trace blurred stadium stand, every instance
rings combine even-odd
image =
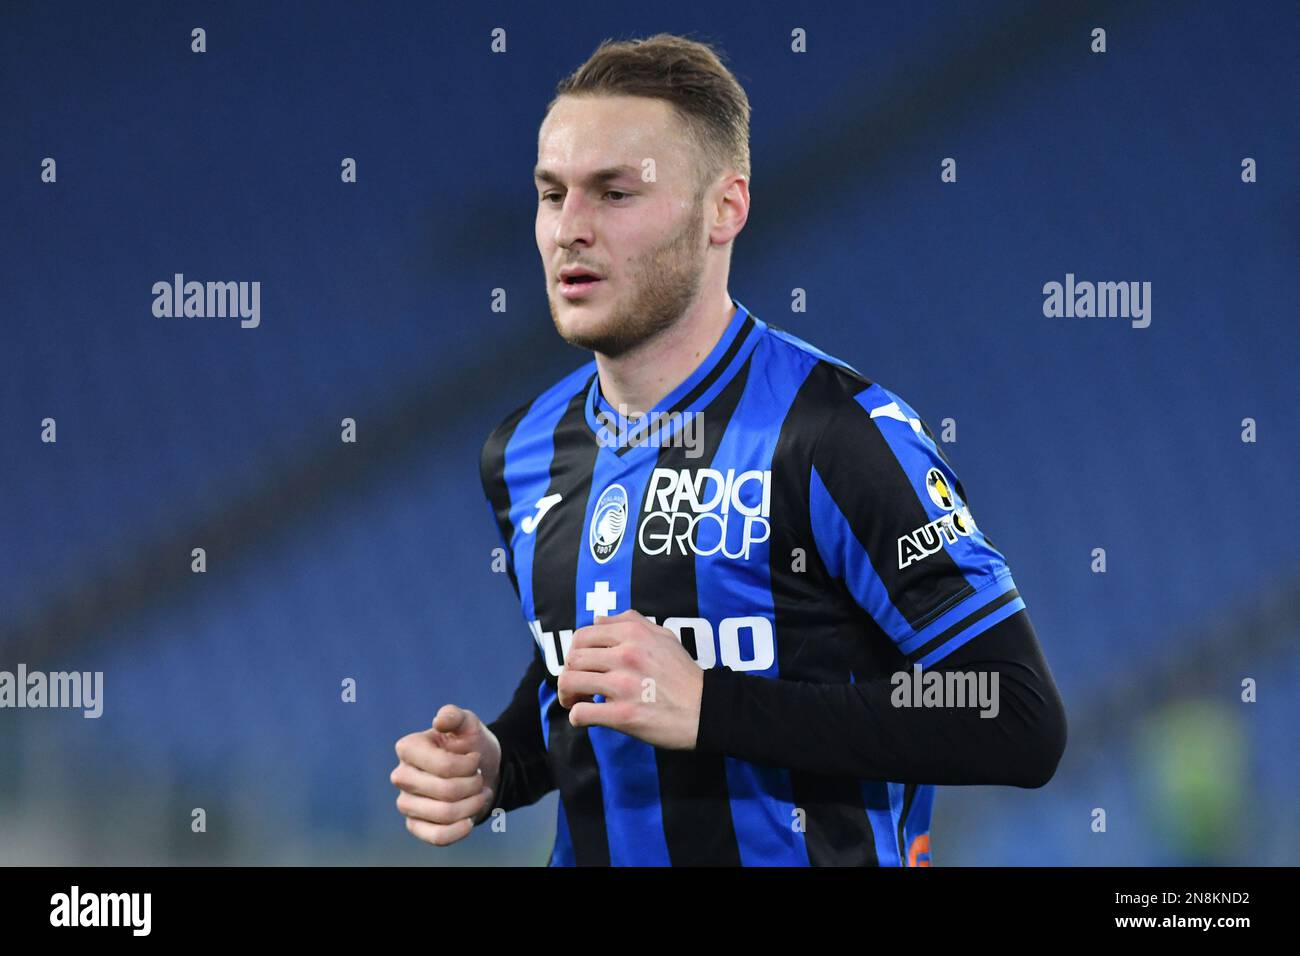
[[[485,831],[444,852],[411,839],[393,805],[393,743],[453,700],[490,719],[504,706],[532,651],[511,588],[488,564],[497,541],[477,479],[478,446],[501,417],[587,357],[560,342],[550,323],[531,224],[537,125],[555,82],[606,37],[684,31],[721,44],[754,105],[752,217],[735,246],[730,292],[760,317],[804,337],[905,397],[936,431],[952,417],[959,439],[947,447],[977,520],[1007,556],[1068,706],[1071,742],[1047,789],[941,788],[932,831],[935,864],[1298,863],[1300,556],[1295,541],[1297,290],[1297,9],[1294,4],[1136,6],[935,3],[857,10],[826,5],[799,9],[811,52],[788,53],[789,7],[750,3],[741,17],[670,4],[652,19],[592,4],[580,31],[553,31],[543,8],[484,14],[452,5],[45,5],[0,11],[0,88],[6,99],[0,166],[0,668],[103,670],[106,712],[0,711],[0,863],[542,863],[549,853],[556,797],[510,817],[509,839]],[[179,272],[199,280],[261,280],[263,323],[152,317],[150,286]],[[1042,284],[1077,277],[1153,283],[1153,323],[1042,317]],[[1110,53],[1088,54],[1088,30],[1108,29]],[[492,27],[509,30],[509,55],[487,52]],[[42,157],[59,159],[57,187],[37,181]],[[209,53],[187,52],[192,26],[208,28]],[[341,157],[358,158],[358,184],[338,183]],[[938,184],[939,160],[958,158],[958,183]],[[1260,183],[1239,182],[1241,157],[1258,158]],[[207,809],[208,834],[189,832],[191,808]],[[58,419],[58,444],[39,443],[44,417]],[[339,443],[342,418],[357,419],[358,443]],[[208,572],[190,573],[191,548],[207,549]],[[343,677],[357,679],[357,703],[338,702]],[[1244,677],[1258,681],[1259,702],[1239,703]],[[794,287],[808,290],[808,313],[790,313]],[[1258,420],[1259,442],[1239,440],[1244,417]],[[496,287],[510,295],[505,315],[488,309]],[[1107,833],[1090,832],[1095,807],[1107,810]],[[1089,571],[1096,547],[1107,550],[1107,573]]]

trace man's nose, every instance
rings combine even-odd
[[[571,192],[565,196],[555,230],[555,243],[566,248],[580,240],[590,245],[592,237],[591,232],[591,212],[584,199],[577,192]]]

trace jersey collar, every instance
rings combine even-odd
[[[751,314],[740,301],[732,297],[736,310],[718,342],[697,368],[678,386],[651,409],[645,417],[630,426],[606,400],[600,390],[598,374],[592,376],[585,402],[586,421],[602,450],[626,459],[668,443],[687,417],[699,413],[721,392],[747,360],[766,325]]]

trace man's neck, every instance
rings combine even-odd
[[[615,358],[596,353],[601,393],[612,407],[621,413],[641,415],[652,408],[690,376],[717,344],[737,310],[728,293],[724,293],[725,307],[702,305],[693,309],[674,325],[643,345]]]

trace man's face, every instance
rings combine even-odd
[[[559,334],[570,343],[614,358],[668,328],[684,314],[700,290],[708,242],[699,187],[699,155],[684,134],[670,104],[659,99],[625,96],[561,96],[539,131],[536,237],[545,272],[550,310]],[[602,279],[569,287],[560,276],[564,267],[582,267]],[[643,176],[647,158],[653,160],[654,181],[646,182]]]

